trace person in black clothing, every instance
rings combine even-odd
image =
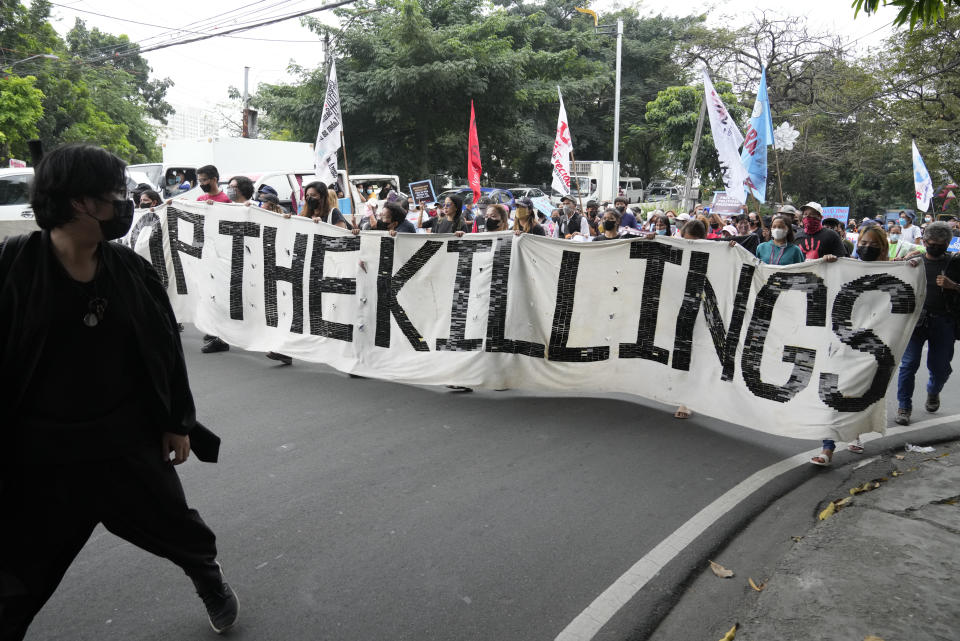
[[[822,208],[819,203],[809,202],[801,208],[802,220],[802,231],[796,236],[796,243],[804,254],[807,260],[813,260],[824,258],[831,262],[839,257],[846,257],[847,253],[839,236],[835,231],[822,227]]]
[[[6,527],[0,528],[0,640],[22,640],[31,621],[51,595],[99,522],[118,536],[181,567],[192,580],[207,609],[211,626],[219,633],[234,625],[238,611],[236,595],[223,579],[213,532],[187,503],[174,466],[183,463],[193,449],[201,460],[216,461],[220,440],[197,422],[176,321],[163,284],[151,264],[123,245],[109,242],[128,233],[133,217],[133,204],[126,192],[123,160],[98,147],[83,144],[62,146],[46,155],[35,169],[31,202],[40,231],[6,239],[0,249],[0,395],[5,461],[0,470],[0,507]]]
[[[472,223],[465,221],[463,211],[463,200],[459,195],[453,194],[444,199],[442,214],[425,221],[420,225],[430,233],[453,233],[461,236],[472,228]]]
[[[386,202],[381,206],[379,217],[376,217],[371,213],[369,231],[387,231],[392,236],[396,236],[397,233],[416,233],[416,229],[412,223],[406,219],[407,212],[399,202]],[[358,235],[360,231],[357,227],[352,230],[353,235]]]
[[[535,214],[535,207],[532,201],[529,197],[520,198],[516,203],[516,209],[513,229],[516,235],[527,233],[541,236],[545,236],[546,232],[538,222],[538,218]]]
[[[915,377],[921,363],[923,347],[928,344],[927,366],[929,371],[925,409],[929,412],[936,412],[940,406],[940,393],[952,372],[951,363],[954,353],[954,342],[956,338],[956,321],[960,311],[960,258],[946,251],[953,237],[949,225],[944,222],[933,222],[925,228],[922,239],[926,249],[925,256],[909,260],[910,265],[918,266],[922,265],[926,272],[927,288],[923,310],[901,360],[897,388],[898,408],[896,423],[903,425],[910,424]]]
[[[588,238],[590,233],[588,220],[577,211],[575,201],[569,196],[562,196],[561,201],[562,207],[558,225],[558,237],[570,239],[574,236],[578,234]]]
[[[601,219],[600,224],[601,232],[590,240],[594,241],[603,241],[617,239],[622,237],[619,233],[621,218],[620,213],[612,208],[608,208],[604,213]]]

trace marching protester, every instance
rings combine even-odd
[[[216,167],[212,165],[206,165],[197,169],[198,184],[204,193],[197,198],[197,202],[206,202],[211,205],[215,202],[228,203],[232,202],[229,196],[219,188],[219,173]],[[204,343],[200,351],[205,354],[215,353],[229,350],[231,346],[217,336],[208,334],[203,337]]]
[[[201,189],[204,193],[197,198],[197,201],[205,201],[211,204],[214,202],[230,203],[231,199],[219,186],[219,174],[217,168],[212,165],[206,165],[197,169],[198,182]]]
[[[490,232],[507,231],[508,214],[507,207],[502,204],[492,204],[487,207],[484,217],[484,221],[482,231]]]
[[[518,200],[515,214],[513,230],[518,235],[524,233],[528,233],[541,236],[545,236],[546,232],[534,215],[535,209],[532,201],[529,197],[525,197]]]
[[[922,236],[922,230],[913,223],[915,218],[913,212],[901,211],[899,215],[899,224],[901,228],[901,239],[907,242],[915,244]]]
[[[786,216],[794,230],[798,231],[798,223],[799,213],[796,208],[788,204],[784,204],[778,208],[776,215],[782,215]]]
[[[151,189],[146,189],[139,194],[139,208],[149,208],[158,207],[162,202],[161,196],[155,191]]]
[[[832,230],[823,228],[822,223],[822,208],[819,203],[809,202],[801,208],[803,231],[797,235],[797,244],[803,252],[807,260],[815,260],[821,258],[833,259],[848,256],[839,235]]]
[[[651,232],[654,236],[672,236],[673,232],[670,219],[667,214],[653,215],[650,220]]]
[[[421,224],[422,228],[426,229],[428,233],[461,233],[470,231],[472,224],[464,220],[463,207],[463,199],[459,196],[454,194],[445,198],[443,205],[442,215],[431,218]]]
[[[889,260],[889,247],[886,232],[878,225],[874,224],[863,229],[859,235],[856,251],[858,259],[866,262],[881,261],[885,261]]]
[[[416,234],[416,229],[412,223],[406,219],[407,213],[399,202],[392,202],[388,201],[383,204],[380,209],[379,215],[370,214],[370,219],[369,230],[374,231],[385,231],[389,232],[390,236],[395,236],[399,233],[407,233]],[[360,232],[360,228],[354,227],[351,232],[357,236]]]
[[[571,239],[576,235],[581,235],[585,237],[589,237],[589,225],[585,217],[581,216],[577,211],[574,199],[569,196],[564,196],[560,198],[561,204],[560,216],[557,222],[557,237],[562,238]]]
[[[620,226],[635,229],[639,229],[638,223],[634,214],[629,211],[629,203],[627,198],[621,195],[616,197],[614,200],[614,207],[620,215]]]
[[[822,220],[822,225],[825,229],[829,229],[835,232],[841,240],[842,243],[847,256],[854,256],[854,245],[852,241],[848,239],[845,233],[843,224],[837,218],[827,218]]]
[[[311,218],[315,223],[324,222],[342,228],[347,228],[348,224],[337,207],[335,197],[331,205],[328,187],[324,182],[315,181],[308,184],[304,189],[304,203],[299,215],[304,217]]]
[[[229,199],[233,202],[243,204],[251,201],[254,193],[254,184],[247,176],[234,176],[229,180],[226,192]]]
[[[707,230],[708,228],[706,239],[722,239],[722,230],[724,223],[719,214],[713,213],[707,217]]]
[[[787,216],[778,215],[773,218],[770,228],[771,240],[760,244],[757,248],[756,255],[763,263],[774,265],[789,265],[804,262],[805,258],[800,248],[794,242],[796,236]]]
[[[595,241],[601,241],[617,239],[622,237],[618,230],[621,225],[621,217],[619,212],[615,209],[607,209],[604,213],[601,220],[601,233],[590,240]]]
[[[913,244],[902,239],[901,236],[901,228],[899,224],[895,224],[890,227],[888,235],[889,257],[892,260],[903,260],[916,253],[925,253],[925,247],[921,244]]]
[[[30,202],[40,231],[6,239],[0,249],[0,324],[4,335],[0,351],[0,405],[4,413],[5,460],[0,477],[0,506],[6,527],[0,528],[0,639],[23,639],[31,622],[50,597],[98,524],[138,547],[176,563],[193,582],[216,632],[230,628],[237,621],[238,603],[217,562],[216,536],[187,502],[175,466],[185,462],[192,449],[202,461],[216,461],[220,440],[197,422],[176,322],[164,285],[150,263],[114,240],[127,234],[133,219],[133,203],[126,194],[124,161],[93,145],[71,144],[50,151],[35,168]]]
[[[688,240],[703,240],[707,239],[707,231],[703,222],[695,219],[686,222],[681,230],[681,238]],[[691,410],[684,405],[679,405],[673,416],[678,419],[686,419],[692,416]]]
[[[599,212],[599,206],[596,200],[591,200],[587,202],[586,209],[586,216],[589,227],[589,235],[592,237],[598,236],[600,227]]]
[[[947,249],[953,237],[949,225],[944,222],[931,222],[924,231],[923,240],[926,250],[925,255],[919,258],[911,259],[910,264],[924,267],[927,282],[926,297],[922,311],[902,358],[899,371],[897,392],[898,406],[896,422],[901,425],[909,425],[912,412],[912,401],[916,374],[919,369],[924,345],[928,346],[927,365],[929,376],[925,409],[929,412],[936,412],[940,406],[940,393],[952,372],[951,364],[957,332],[957,319],[960,315],[960,261],[955,254],[947,254]]]

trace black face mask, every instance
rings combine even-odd
[[[500,225],[500,220],[496,219],[486,218],[484,223],[487,231],[495,231],[499,229]]]
[[[112,201],[114,213],[113,217],[105,221],[97,220],[104,238],[108,241],[117,239],[122,237],[128,233],[132,225],[134,210],[134,205],[133,200],[116,200]]]
[[[713,229],[715,230],[720,228],[720,225],[718,224],[711,223],[710,225],[711,229]]]
[[[877,247],[869,246],[862,246],[858,245],[857,249],[858,255],[863,261],[875,261],[880,257],[881,249]]]
[[[929,257],[934,259],[942,257],[946,253],[947,247],[940,245],[928,245],[926,248],[926,253]]]
[[[614,208],[622,214],[623,213],[626,211],[626,206],[621,205]]]
[[[319,209],[320,205],[320,200],[317,198],[311,198],[306,198],[306,202],[309,209],[314,210]]]
[[[200,186],[201,190],[206,193],[210,193],[211,192],[213,187],[211,183],[201,183]]]
[[[609,231],[613,231],[616,227],[616,220],[603,220],[603,226],[604,230]]]
[[[152,203],[147,202],[147,203],[140,202],[139,208],[143,208],[145,209],[149,208],[153,206]]]

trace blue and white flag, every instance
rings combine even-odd
[[[915,141],[912,141],[912,150],[913,164],[915,187],[915,192],[918,210],[925,212],[928,211],[933,194],[933,185],[932,180],[916,145]]]
[[[740,158],[748,174],[745,184],[749,190],[760,202],[764,202],[768,174],[767,169],[767,146],[774,144],[774,135],[766,82],[764,66],[761,72],[761,78],[756,100],[748,127]]]

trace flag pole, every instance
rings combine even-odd
[[[582,204],[582,201],[579,176],[577,176],[577,182],[578,202],[581,212],[584,212]],[[575,160],[574,154],[571,147],[570,155],[571,165],[571,170],[572,168],[576,161]]]
[[[785,205],[783,197],[782,186],[781,173],[779,164],[778,151],[775,143],[774,145],[775,159],[777,170],[778,184],[780,199],[780,205]]]
[[[340,136],[341,138],[341,146],[343,150],[345,174],[346,176],[346,183],[345,187],[349,196],[351,204],[351,210],[352,224],[356,227],[356,215],[357,211],[354,199],[352,186],[349,175],[349,167],[347,157],[344,134],[341,128]]]

